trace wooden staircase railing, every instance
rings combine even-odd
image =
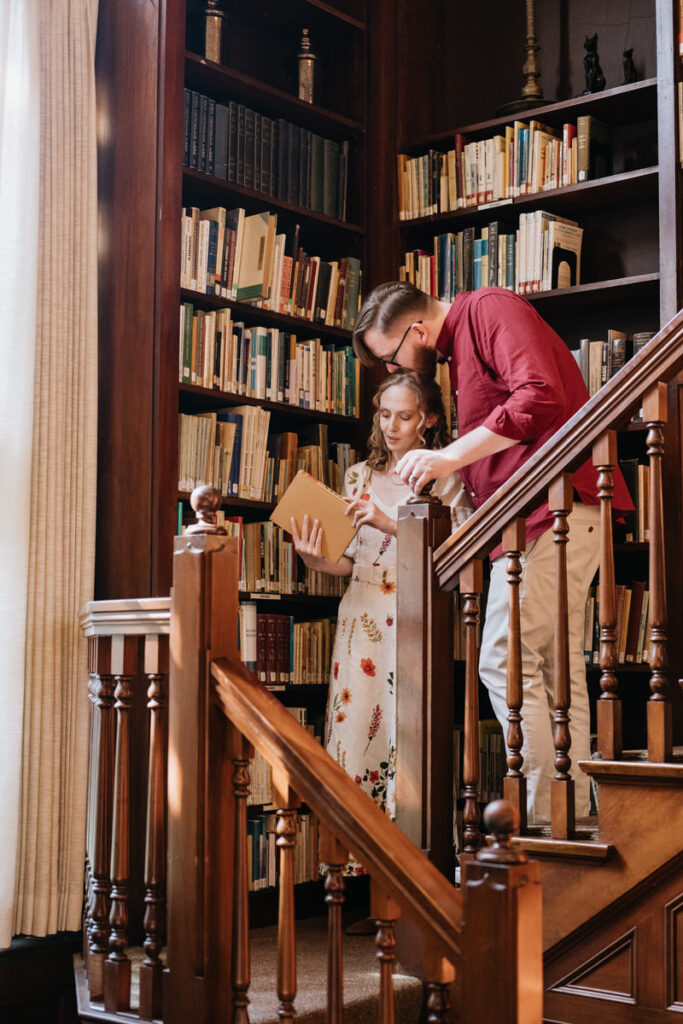
[[[110,1014],[129,1010],[131,989],[130,930],[143,931],[145,956],[139,970],[139,1010],[141,1018],[150,1019],[161,1016],[162,963],[160,954],[165,937],[166,809],[166,715],[170,605],[168,598],[91,602],[85,608],[80,622],[88,641],[89,693],[91,705],[86,846],[85,905],[83,920],[83,956],[90,998]],[[137,847],[144,854],[144,865],[137,878],[131,871],[132,855]],[[144,815],[144,830],[135,833],[135,818]]]
[[[380,965],[378,995],[381,1024],[394,1021],[392,974],[397,951],[396,923],[404,913],[421,935],[427,1016],[433,1024],[448,1020],[449,994],[457,970],[463,1000],[458,1019],[467,1024],[482,1020],[482,1009],[504,1024],[540,1024],[542,1017],[541,904],[540,869],[510,847],[510,835],[516,826],[515,810],[503,801],[486,811],[498,842],[469,865],[459,892],[237,659],[238,541],[211,531],[210,517],[200,510],[197,532],[176,539],[172,599],[90,603],[82,620],[90,643],[91,746],[83,962],[78,1008],[83,1020],[157,1019],[173,1024],[249,1021],[250,980],[247,821],[251,760],[257,750],[271,764],[279,859],[278,968],[274,982],[281,1021],[294,1021],[297,989],[293,864],[296,808],[304,801],[320,821],[320,859],[326,866],[325,887],[328,921],[327,1021],[333,1024],[343,1021],[342,911],[344,902],[343,866],[352,852],[371,875],[371,911],[377,925],[376,948]],[[130,895],[144,881],[144,961],[140,968],[139,1004],[131,1000],[130,918],[142,910]],[[146,805],[144,880],[134,878],[130,865],[135,832],[130,800],[135,796]],[[143,707],[148,765],[133,741],[135,711]],[[504,983],[491,994],[491,960]]]
[[[507,559],[509,602],[507,690],[507,774],[504,781],[504,795],[517,809],[525,831],[526,792],[521,752],[524,726],[519,601],[520,560],[525,547],[525,516],[546,499],[554,518],[558,600],[555,615],[555,775],[551,797],[551,836],[568,840],[576,835],[568,726],[571,715],[566,595],[568,530],[567,518],[572,506],[572,472],[591,455],[598,474],[600,513],[600,696],[597,709],[598,748],[602,759],[612,762],[622,757],[622,722],[616,644],[616,601],[612,525],[613,474],[617,464],[616,433],[641,406],[650,468],[649,510],[650,532],[650,696],[647,705],[647,744],[649,761],[666,762],[672,759],[672,708],[667,675],[667,570],[671,581],[680,570],[680,493],[672,493],[666,510],[674,527],[666,541],[664,527],[664,437],[670,402],[679,414],[679,387],[674,381],[683,367],[683,312],[679,313],[451,536],[438,527],[438,507],[431,500],[399,509],[398,547],[399,553],[397,702],[399,709],[397,748],[397,780],[420,776],[420,790],[397,789],[398,818],[416,843],[429,850],[432,836],[450,835],[453,809],[449,777],[445,783],[428,770],[436,746],[450,741],[452,695],[446,697],[445,725],[431,703],[435,666],[449,681],[452,677],[452,629],[443,629],[443,593],[459,586],[465,622],[466,645],[465,718],[463,783],[465,788],[464,826],[465,852],[473,855],[479,845],[478,656],[476,637],[483,590],[483,560],[500,542]],[[400,581],[418,576],[425,588],[419,599]],[[400,709],[408,702],[414,713],[410,724],[402,723]],[[677,432],[669,443],[680,461],[681,436]]]

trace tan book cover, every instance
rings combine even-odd
[[[304,514],[308,513],[310,520],[318,519],[323,529],[322,555],[332,563],[338,561],[356,533],[350,517],[344,514],[348,504],[342,497],[305,471],[300,470],[269,518],[287,532],[291,531],[290,519],[294,518],[298,530],[301,530]]]

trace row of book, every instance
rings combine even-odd
[[[530,294],[579,284],[583,229],[574,222],[542,210],[520,215],[518,230],[506,233],[498,220],[478,230],[471,226],[457,233],[446,233],[433,237],[433,252],[419,249],[405,252],[403,265],[399,269],[399,279],[411,283],[434,298],[451,303],[459,292],[494,286],[506,288],[521,294]]]
[[[251,813],[247,819],[247,864],[250,869],[249,876],[249,891],[256,891],[276,886],[279,878],[276,826],[276,814],[273,812]],[[310,812],[297,812],[295,820],[296,828],[293,862],[293,883],[298,884],[317,880],[319,873],[318,851],[319,833],[318,819]]]
[[[481,719],[478,724],[479,768],[479,799],[483,804],[503,797],[503,779],[507,771],[506,752],[502,727],[496,719]],[[454,807],[464,795],[463,769],[464,755],[464,725],[457,725],[454,730],[453,739],[454,744],[453,755],[453,785]]]
[[[360,407],[360,367],[351,347],[318,339],[299,340],[294,334],[265,326],[248,327],[243,321],[234,322],[229,308],[208,311],[198,310],[188,301],[180,306],[179,345],[179,381],[232,394],[293,405],[322,412],[358,417]]]
[[[355,452],[347,442],[328,442],[327,424],[318,423],[299,428],[298,432],[268,433],[270,412],[255,405],[237,406],[229,411],[179,415],[179,491],[189,491],[202,484],[213,485],[223,496],[270,502],[279,500],[299,469],[304,469],[329,486],[339,490],[347,468],[355,462]]]
[[[649,504],[650,466],[635,459],[620,459],[619,465],[634,505],[635,510],[627,515],[623,525],[617,526],[618,534],[622,535],[625,542],[641,543],[650,541]]]
[[[296,621],[294,616],[276,613],[258,613],[256,602],[244,601],[239,605],[239,625],[242,660],[270,690],[284,690],[287,685],[328,685],[336,620],[329,618],[320,618],[310,621]]]
[[[256,751],[251,761],[249,768],[250,781],[247,802],[249,806],[260,806],[266,809],[272,806],[272,775],[270,766],[262,754]],[[295,720],[301,725],[322,745],[323,739],[325,716],[324,711],[312,711],[304,707],[297,707],[291,706],[286,708]]]
[[[182,211],[180,288],[251,304],[284,315],[296,316],[323,325],[353,330],[360,303],[361,273],[360,259],[351,256],[329,261],[307,254],[300,244],[300,230],[298,224],[289,233],[277,231],[277,215],[266,210],[250,215],[242,208],[227,210],[224,206],[201,210],[197,207],[186,207]]]
[[[641,350],[654,335],[651,331],[636,332],[631,336],[619,330],[608,329],[606,340],[580,339],[579,348],[573,351],[590,395],[594,395],[604,383],[616,374],[631,357]]]
[[[397,154],[399,219],[408,220],[493,203],[509,201],[516,197],[554,189],[605,176],[611,172],[611,132],[610,127],[591,115],[579,116],[576,125],[566,122],[560,130],[532,119],[529,123],[516,121],[501,133],[486,139],[470,141],[460,133],[455,135],[454,148],[444,153],[433,149],[416,157]]]
[[[620,664],[632,663],[639,664],[649,661],[650,632],[649,593],[646,582],[635,580],[629,585],[616,585],[616,641],[617,659]],[[586,605],[584,635],[584,656],[587,664],[600,665],[600,634],[599,617],[600,587],[597,585],[590,588]]]
[[[274,198],[341,220],[346,220],[349,164],[349,143],[325,138],[280,118],[272,119],[237,102],[217,103],[210,97],[186,88],[184,92],[184,165]]]
[[[230,536],[236,536],[240,542],[240,590],[247,594],[288,595],[303,594],[325,596],[338,596],[344,592],[345,582],[342,577],[336,577],[306,569],[296,555],[290,535],[269,520],[264,522],[246,523],[239,517],[225,517],[223,524]]]

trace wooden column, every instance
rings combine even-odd
[[[281,1024],[295,1021],[294,1001],[297,989],[296,970],[296,946],[294,892],[294,850],[296,839],[296,812],[299,802],[289,785],[289,779],[285,774],[274,769],[272,776],[272,802],[277,810],[276,831],[276,845],[280,852],[279,883],[277,992],[280,1002],[278,1013]]]
[[[249,880],[250,866],[248,862],[247,809],[250,782],[249,763],[254,751],[243,737],[234,733],[235,748],[232,759],[233,769],[232,780],[235,803],[233,901],[233,941],[232,964],[233,1008],[232,1024],[249,1024],[248,1008],[249,1002],[248,992],[250,983],[249,914]]]
[[[344,901],[345,885],[343,875],[343,868],[348,859],[348,853],[329,830],[321,822],[319,838],[319,858],[321,863],[326,865],[325,888],[325,901],[328,907],[327,994],[327,1011],[326,1024],[343,1024],[343,958],[342,935],[342,909]]]
[[[187,534],[174,540],[174,579],[171,608],[169,696],[168,809],[168,971],[164,996],[164,1024],[204,1024],[223,1019],[232,1001],[231,971],[232,933],[234,803],[229,741],[232,728],[213,698],[213,687],[208,670],[212,658],[239,657],[237,637],[239,561],[237,540],[215,532],[211,534]]]
[[[375,943],[378,951],[376,955],[380,962],[379,1023],[384,1024],[394,1024],[395,1017],[393,987],[393,967],[396,956],[395,924],[401,913],[400,906],[380,888],[373,878],[371,882],[371,916],[375,921],[377,929]]]
[[[397,705],[396,823],[449,879],[453,879],[454,857],[452,835],[453,806],[452,783],[453,719],[454,715],[453,616],[453,596],[438,589],[432,566],[433,551],[449,536],[451,528],[450,510],[435,499],[424,499],[398,508],[398,568],[396,637],[397,655],[396,701]]]
[[[138,636],[117,636],[112,638],[111,652],[115,686],[116,739],[111,864],[111,896],[109,954],[104,966],[104,1005],[107,1013],[130,1009],[131,963],[126,951],[128,944],[128,913],[130,858],[130,715],[133,692],[133,680],[138,667]]]
[[[660,382],[643,397],[643,419],[648,428],[647,439],[647,451],[650,463],[649,515],[650,537],[649,584],[650,598],[649,609],[651,642],[649,659],[651,671],[650,685],[651,695],[648,704],[648,760],[658,762],[670,761],[672,757],[673,729],[671,704],[668,697],[667,609],[665,567],[665,541],[663,519],[662,480],[662,460],[664,452],[663,426],[667,419],[667,386]]]
[[[548,499],[550,511],[554,514],[553,533],[556,550],[556,575],[557,599],[554,644],[554,735],[556,775],[551,783],[551,834],[553,838],[571,838],[574,833],[575,822],[574,783],[570,775],[571,760],[569,755],[571,740],[569,727],[571,698],[568,621],[567,566],[566,547],[569,533],[568,516],[573,506],[573,493],[572,478],[570,474],[563,474],[550,486]]]
[[[165,932],[166,823],[167,817],[166,796],[167,722],[168,638],[160,635],[145,636],[144,669],[148,683],[147,702],[149,721],[149,753],[146,816],[144,946],[145,958],[140,967],[140,1017],[148,1019],[162,1018],[162,964],[160,956]]]
[[[614,489],[613,471],[617,461],[617,437],[615,431],[608,431],[593,445],[593,463],[598,470],[598,493],[601,511],[600,563],[599,579],[600,595],[599,605],[601,688],[601,696],[597,703],[597,723],[598,751],[604,760],[618,760],[622,753],[622,713],[621,702],[618,696],[618,679],[616,673],[618,658],[616,639],[616,596],[612,515],[612,501]]]
[[[527,808],[526,779],[522,771],[523,759],[521,751],[523,744],[522,713],[523,699],[523,685],[519,588],[522,571],[521,556],[526,547],[525,519],[516,519],[504,529],[502,540],[503,551],[507,554],[507,574],[509,601],[507,680],[508,728],[506,739],[507,747],[507,773],[504,779],[504,796],[518,811],[520,818],[520,832],[525,833],[527,825]]]
[[[479,844],[479,825],[480,821],[479,798],[480,765],[479,756],[478,630],[480,618],[480,601],[483,590],[483,565],[481,559],[474,559],[460,573],[460,584],[465,632],[466,673],[465,686],[463,781],[465,803],[463,813],[464,831],[463,854],[474,854]]]
[[[455,977],[455,971],[451,962],[444,957],[436,947],[428,943],[425,953],[424,980],[426,996],[427,1024],[446,1024],[449,1018],[449,988]]]
[[[542,1024],[543,1014],[542,911],[541,874],[539,862],[529,862],[525,853],[512,847],[509,838],[519,830],[519,818],[514,808],[506,801],[496,801],[487,807],[484,816],[486,829],[497,837],[494,846],[480,850],[463,864],[462,889],[463,894],[462,973],[463,981],[462,1024],[482,1024],[485,1020],[501,1024]]]
[[[110,859],[111,851],[115,722],[113,709],[115,684],[111,669],[111,637],[96,636],[91,638],[89,644],[90,671],[95,677],[93,688],[94,744],[92,758],[95,763],[94,804],[92,883],[92,901],[89,914],[90,924],[88,963],[88,986],[91,1000],[101,1000],[103,995],[103,979],[109,932]]]

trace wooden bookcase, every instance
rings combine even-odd
[[[485,15],[450,13],[447,5],[440,8],[443,61],[436,52],[429,72],[442,83],[439,97],[430,92],[432,103],[404,102],[397,117],[398,151],[412,157],[430,150],[452,150],[457,132],[470,141],[489,138],[517,119],[527,123],[533,118],[557,128],[589,113],[613,126],[613,173],[608,177],[517,197],[504,204],[489,204],[407,220],[399,220],[397,186],[394,219],[395,275],[406,249],[433,251],[433,236],[499,220],[502,230],[515,231],[520,214],[540,209],[576,220],[584,230],[580,285],[525,296],[571,348],[577,348],[580,337],[603,338],[610,327],[631,332],[658,329],[681,307],[680,169],[675,84],[681,77],[681,64],[676,54],[677,6],[668,0],[640,4],[637,14],[610,12],[616,24],[611,25],[602,5],[569,0],[566,5],[537,5],[537,20],[544,84],[558,74],[557,97],[552,102],[505,117],[486,117],[486,112],[519,95],[522,81],[510,81],[510,67],[521,69],[520,11],[514,5],[488,4],[487,14],[497,21],[497,31],[487,33],[485,46],[471,46]],[[575,95],[583,80],[583,35],[600,32],[599,52],[618,73],[622,69],[610,33],[634,48],[641,80],[590,95]],[[680,556],[681,432],[678,384],[670,387],[670,420],[666,429],[667,531]],[[648,693],[648,666],[626,664],[618,667],[626,674],[621,693],[625,706],[625,747],[644,746],[642,702]],[[648,578],[647,544],[616,544],[616,583]],[[679,736],[683,728],[683,704],[676,680],[681,664],[681,640],[671,619],[671,690]],[[636,422],[619,431],[619,457],[645,459],[645,432]],[[682,596],[679,569],[668,565],[668,587],[672,608],[680,609]],[[597,665],[588,667],[589,691],[599,693]],[[430,46],[417,25],[413,24],[415,49]],[[476,70],[477,90],[461,87]],[[543,48],[558,61],[550,64]],[[403,18],[411,17],[403,4]]]

